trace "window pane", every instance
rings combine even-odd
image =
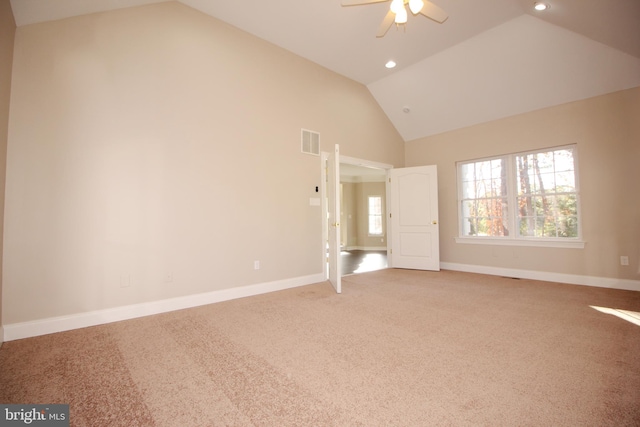
[[[516,156],[518,189],[518,195],[531,194],[534,187],[534,175],[533,170],[531,166],[530,156]]]
[[[478,182],[478,191],[476,195],[477,198],[483,198],[492,197],[492,184],[491,180],[483,180]]]
[[[382,196],[368,196],[368,206],[369,224],[368,231],[370,235],[383,235],[382,222]]]
[[[539,173],[536,175],[536,179],[534,179],[534,192],[539,194],[543,194],[549,191],[555,192],[555,173]]]
[[[558,237],[562,237],[573,238],[578,237],[578,220],[576,216],[560,216],[558,224]]]
[[[499,158],[468,163],[460,165],[461,187],[461,226],[463,236],[508,236],[507,196],[506,158]]]
[[[551,237],[578,237],[578,222],[576,184],[575,169],[572,149],[561,149],[538,153],[515,156],[518,185],[518,230],[521,236],[546,238]]]
[[[556,192],[576,192],[575,183],[575,174],[572,170],[567,172],[560,172],[556,174]]]
[[[461,165],[461,193],[463,199],[497,197],[502,197],[506,195],[506,174],[505,159],[493,159],[493,160],[470,163]]]
[[[382,234],[382,221],[380,216],[370,216],[369,219],[369,234]]]
[[[475,164],[473,163],[468,163],[470,164],[465,164],[461,166],[461,177],[463,182],[475,181]]]
[[[516,231],[515,236],[544,239],[549,238],[578,238],[579,223],[577,181],[574,159],[574,147],[556,148],[533,153],[515,154],[499,158],[481,160],[459,164],[460,226],[462,236],[509,236],[509,224],[514,224]],[[509,203],[514,203],[515,207],[509,210]],[[509,170],[513,175],[507,176]]]
[[[555,171],[558,172],[570,171],[574,171],[574,158],[572,149],[563,149],[554,151],[554,157]]]
[[[382,215],[381,197],[369,197],[369,214]]]
[[[555,172],[554,159],[554,152],[552,151],[550,152],[538,153],[530,156],[534,170],[539,174],[541,173],[544,174],[549,173],[553,174]]]
[[[463,189],[463,193],[462,197],[465,199],[472,198],[476,198],[475,181],[470,181],[472,182],[464,182],[462,183]]]
[[[578,237],[577,214],[577,197],[573,195],[563,195],[540,197],[522,197],[518,199],[519,211],[519,228],[521,236],[548,237],[569,237],[573,238]]]
[[[465,201],[462,206],[463,220],[462,227],[464,236],[506,236],[509,234],[508,229],[508,212],[506,199],[494,198],[488,199],[480,199],[472,201]]]

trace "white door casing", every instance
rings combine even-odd
[[[437,167],[433,165],[407,168],[391,169],[389,173],[390,181],[390,227],[391,231],[390,252],[390,267],[440,271],[439,247],[438,202],[437,179]]]
[[[340,166],[339,145],[336,143],[333,153],[329,153],[327,157],[327,183],[328,205],[328,256],[329,280],[337,293],[341,293],[340,237]]]

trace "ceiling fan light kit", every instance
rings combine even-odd
[[[416,15],[417,14],[421,11],[424,6],[424,1],[422,0],[409,0],[409,7],[412,13],[412,14]]]
[[[404,5],[397,13],[396,11],[395,19],[395,23],[398,24],[404,24],[407,22],[408,16],[406,9],[405,10]]]
[[[404,1],[402,0],[392,0],[391,4],[390,5],[390,10],[396,14],[400,13],[401,10],[404,9]]]
[[[414,15],[421,14],[434,21],[442,24],[448,18],[448,14],[438,6],[427,0],[391,0],[390,8],[379,27],[376,37],[384,37],[393,23],[397,25],[402,25],[407,22],[408,16],[406,7],[408,4],[410,12]],[[362,5],[385,2],[390,0],[342,0],[342,6],[353,6]]]

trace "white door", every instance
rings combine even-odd
[[[440,271],[439,247],[438,204],[437,181],[437,166],[426,166],[394,169],[390,169],[390,212],[391,236],[390,267]]]
[[[335,144],[334,152],[329,154],[327,158],[327,185],[328,207],[328,240],[329,260],[328,264],[329,268],[329,279],[337,293],[341,293],[341,276],[340,253],[340,170],[339,145]]]

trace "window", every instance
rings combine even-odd
[[[368,231],[369,235],[382,235],[383,233],[382,222],[383,218],[382,203],[382,196],[368,196],[368,212],[369,222]]]
[[[459,199],[460,239],[482,241],[518,243],[529,242],[580,242],[579,195],[576,168],[576,146],[568,146],[458,163],[458,187]]]

